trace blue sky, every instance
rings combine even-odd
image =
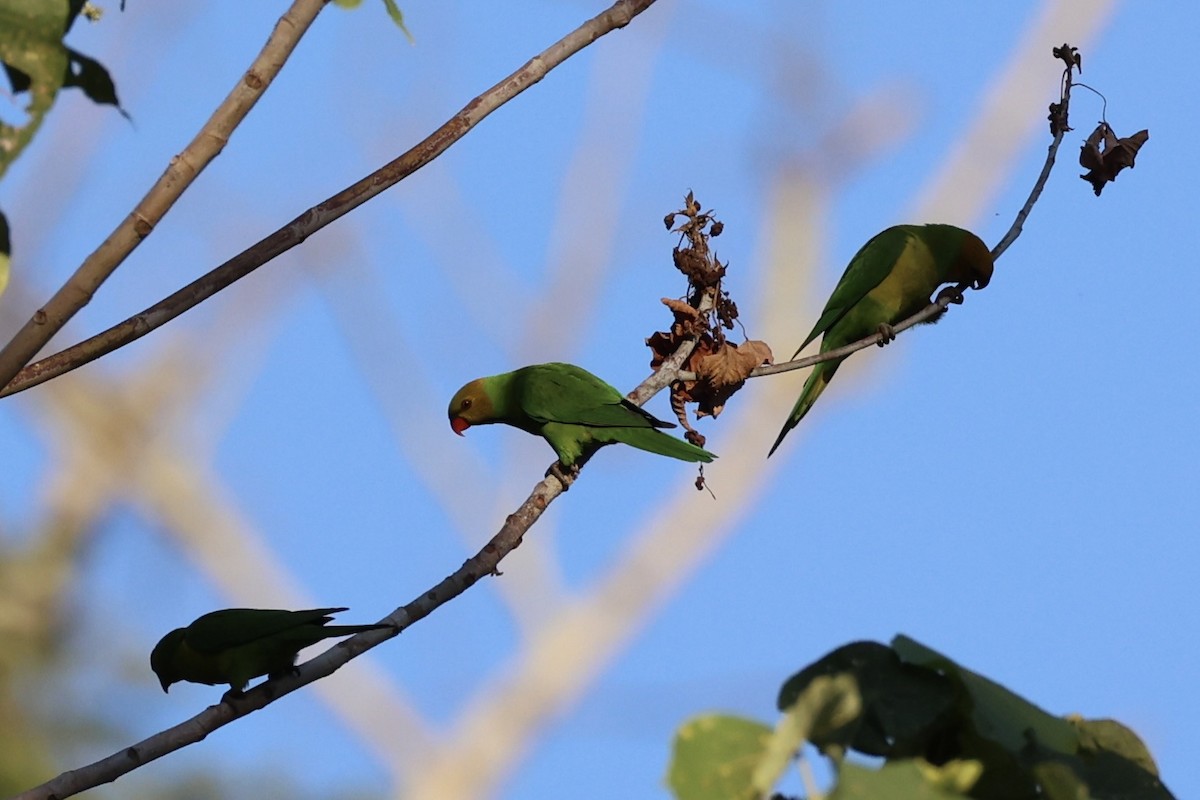
[[[1182,4],[1083,3],[1041,48],[1033,79],[1006,94],[1028,106],[973,164],[993,182],[961,169],[927,206],[921,198],[993,99],[990,94],[1050,3],[922,3],[920,13],[871,3],[710,3],[662,0],[627,28],[601,40],[494,115],[436,162],[183,319],[72,377],[0,403],[0,433],[9,465],[0,487],[0,536],[27,537],[46,513],[45,487],[61,467],[48,443],[55,392],[127,383],[142,370],[172,365],[182,409],[146,424],[206,504],[158,508],[140,492],[155,476],[134,478],[93,527],[69,606],[79,652],[104,651],[51,690],[93,705],[138,740],[217,701],[220,689],[181,685],[164,697],[143,661],[158,635],[215,607],[245,604],[280,581],[314,604],[351,606],[347,621],[377,619],[439,580],[493,533],[551,462],[546,445],[511,429],[488,428],[453,437],[442,409],[464,381],[536,361],[571,360],[628,389],[648,373],[643,338],[670,320],[658,299],[683,292],[661,220],[691,188],[727,225],[717,244],[748,334],[790,355],[852,253],[876,231],[931,208],[995,243],[1021,205],[1046,153],[1045,106],[1056,98],[1058,70],[1048,51],[1064,39],[1083,48],[1084,80],[1108,96],[1107,119],[1120,135],[1151,129],[1138,161],[1097,199],[1078,175],[1077,148],[1100,117],[1100,100],[1077,89],[1069,134],[1044,195],[987,290],[885,350],[856,357],[770,463],[761,458],[804,378],[799,373],[750,383],[718,420],[699,424],[720,460],[705,472],[716,498],[690,492],[690,467],[632,451],[604,450],[494,578],[367,656],[376,677],[403,696],[436,736],[455,737],[462,714],[503,696],[542,626],[624,564],[659,509],[681,509],[654,529],[696,525],[675,559],[684,564],[620,633],[592,679],[538,727],[495,790],[503,798],[660,796],[672,732],[688,715],[716,708],[771,720],[776,689],[790,673],[849,640],[910,634],[1055,712],[1121,719],[1143,735],[1177,797],[1200,793],[1190,742],[1199,606],[1190,567],[1199,560],[1195,398],[1200,392],[1187,310],[1200,282],[1182,255],[1197,250],[1189,140],[1199,120],[1185,96],[1198,17]],[[415,46],[370,2],[354,13],[328,7],[225,151],[57,341],[67,344],[149,305],[409,147],[478,93],[603,6],[595,3],[404,5]],[[132,207],[247,67],[284,5],[182,2],[167,12],[135,5],[72,31],[71,45],[108,65],[133,124],[69,91],[0,187],[15,239],[13,288],[0,300],[0,335],[7,337]],[[115,791],[155,785],[186,768],[220,769],[250,797],[252,769],[276,767],[321,796],[338,789],[389,793],[394,781],[379,752],[404,752],[407,743],[364,744],[311,688],[120,781]],[[177,531],[213,517],[210,551]],[[230,566],[249,535],[265,560]],[[814,198],[789,217],[786,188]]]

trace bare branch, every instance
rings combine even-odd
[[[883,338],[882,333],[875,333],[869,336],[839,348],[814,355],[779,363],[757,367],[750,373],[750,377],[759,377],[781,373],[844,357],[874,344],[879,344]],[[967,284],[960,284],[952,290],[943,290],[937,300],[915,314],[893,326],[893,332],[898,334],[941,313],[952,303],[961,301],[963,291],[967,288]],[[692,373],[680,372],[679,379],[695,379]]]
[[[239,697],[224,700],[189,719],[89,765],[65,772],[45,783],[17,795],[13,800],[59,800],[114,780],[143,765],[203,739],[216,730],[267,705],[299,688],[329,675],[352,659],[398,634],[470,588],[482,577],[498,574],[498,563],[520,544],[525,534],[540,517],[551,502],[565,491],[578,476],[568,478],[565,485],[557,477],[549,476],[537,483],[527,498],[483,548],[453,573],[406,605],[397,609],[382,621],[395,627],[361,633],[335,645],[315,658],[299,666],[294,674],[266,681]],[[655,372],[626,396],[640,405],[677,378],[676,372],[695,346],[695,338],[685,341]],[[582,469],[587,459],[586,455],[575,463]]]
[[[1073,83],[1073,66],[1069,65],[1063,71],[1061,96],[1059,104],[1052,104],[1050,118],[1053,137],[1042,169],[1025,203],[1018,213],[1009,230],[992,250],[993,258],[999,258],[1018,237],[1022,231],[1024,222],[1039,198],[1053,168],[1058,150],[1065,134],[1070,128],[1068,124],[1070,93]]]
[[[391,162],[307,211],[238,255],[153,306],[93,337],[26,367],[14,379],[12,375],[36,353],[36,348],[9,372],[0,369],[0,385],[11,380],[0,393],[0,397],[11,395],[76,369],[143,336],[195,306],[306,239],[310,235],[414,173],[447,150],[488,115],[545,77],[550,71],[600,37],[622,27],[653,4],[654,0],[618,0],[613,6],[578,27],[472,101],[421,142]],[[48,315],[39,311],[34,320]]]
[[[92,297],[100,286],[153,229],[200,173],[222,150],[230,136],[265,92],[325,4],[324,0],[294,0],[292,5],[279,20],[263,48],[244,74],[185,149],[171,160],[166,170],[137,205],[99,247],[88,256],[75,272],[0,351],[0,386],[6,386]]]

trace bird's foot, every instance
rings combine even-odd
[[[963,292],[968,284],[960,284],[953,286],[946,286],[939,292],[935,299],[935,303],[940,304],[946,302],[956,304],[962,304],[964,300]]]
[[[234,701],[239,700],[245,697],[245,693],[244,690],[231,687],[231,688],[222,695],[221,702],[224,703],[231,703]]]
[[[577,465],[566,466],[560,461],[555,461],[549,468],[546,473],[546,477],[554,476],[561,484],[564,492],[568,490],[573,482],[578,476],[580,470]]]
[[[883,347],[896,339],[896,333],[893,327],[887,323],[880,323],[877,330],[881,337],[879,341],[875,344],[880,347]]]

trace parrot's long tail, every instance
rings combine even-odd
[[[650,428],[641,428],[637,429],[621,429],[620,434],[614,434],[611,441],[618,441],[646,451],[688,462],[698,462],[711,463],[717,456],[688,442]]]
[[[774,453],[788,433],[799,424],[820,395],[822,394],[841,362],[842,359],[818,363],[815,367],[804,385],[801,394],[768,454],[768,458]]]

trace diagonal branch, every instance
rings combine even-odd
[[[164,730],[89,765],[65,772],[16,796],[13,800],[59,800],[114,780],[149,762],[203,739],[216,730],[267,705],[299,688],[331,674],[352,659],[398,634],[467,590],[481,578],[498,574],[498,563],[520,544],[525,534],[540,517],[551,502],[567,489],[557,477],[549,476],[537,483],[529,496],[484,547],[445,579],[384,619],[396,627],[365,632],[340,642],[313,659],[299,666],[293,674],[264,682],[240,697],[227,699],[206,709],[190,719]],[[693,338],[686,341],[649,377],[629,394],[629,398],[640,405],[674,380],[679,367],[696,346]],[[585,458],[576,462],[582,470]]]
[[[141,337],[187,311],[279,255],[303,242],[306,238],[431,162],[498,108],[543,79],[548,72],[602,36],[624,26],[653,4],[654,0],[618,0],[612,6],[575,29],[468,104],[420,143],[389,163],[307,211],[246,250],[180,290],[138,314],[78,344],[26,367],[16,374],[36,351],[37,347],[6,373],[4,355],[13,344],[0,353],[0,397],[11,395],[78,368]],[[40,310],[26,327],[38,328],[47,322],[48,314]],[[14,338],[14,342],[26,335],[24,330]]]
[[[325,4],[324,0],[296,0],[279,20],[263,48],[249,68],[185,149],[171,160],[166,170],[138,204],[98,248],[90,254],[73,274],[0,351],[0,386],[6,386],[91,298],[100,286],[153,229],[200,173],[221,151],[234,131],[265,92]]]

